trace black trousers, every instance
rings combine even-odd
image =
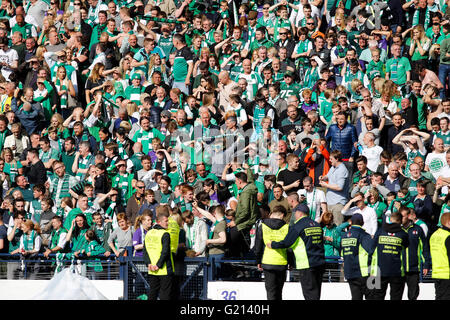
[[[230,238],[229,257],[237,258],[241,258],[243,257],[247,254],[249,250],[250,240],[249,229],[238,231],[236,227],[234,227],[230,229]]]
[[[385,298],[388,285],[390,286],[390,300],[402,300],[403,293],[405,285],[405,277],[381,277],[380,288],[370,290],[369,295],[369,300],[384,300]]]
[[[347,281],[349,285],[351,293],[352,299],[353,300],[363,300],[365,296],[367,300],[367,294],[368,290],[367,285],[367,278],[369,277],[360,277],[362,278],[348,279]]]
[[[152,275],[148,275],[148,280],[150,288],[148,298],[150,300],[157,300],[159,295],[160,300],[171,300],[172,296],[172,285],[173,277],[172,275],[158,276]]]
[[[419,272],[407,272],[405,276],[405,282],[406,280],[408,299],[411,300],[417,300],[420,291],[419,286],[419,282],[420,278],[419,276]]]
[[[450,280],[446,279],[435,279],[435,292],[436,300],[450,300]]]
[[[282,300],[282,292],[284,285],[286,277],[286,270],[279,271],[273,270],[268,270],[264,269],[265,285],[266,290],[267,294],[267,300]]]
[[[320,266],[318,267],[314,267],[306,269],[300,269],[299,272],[300,278],[300,282],[305,300],[320,300],[322,280],[324,272],[324,266]]]

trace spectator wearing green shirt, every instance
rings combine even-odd
[[[398,85],[403,85],[411,79],[411,66],[408,58],[404,57],[401,57],[401,47],[398,43],[391,46],[391,52],[393,56],[391,59],[387,60],[386,65],[386,79],[391,80]]]
[[[173,38],[173,44],[176,49],[174,63],[172,67],[174,80],[173,84],[173,88],[179,88],[184,94],[189,95],[189,87],[191,83],[191,78],[193,74],[194,58],[192,53],[190,49],[186,46],[185,37],[180,34],[176,34]]]

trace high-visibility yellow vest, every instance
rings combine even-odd
[[[262,264],[277,265],[287,265],[287,254],[286,249],[272,249],[265,246],[264,253],[262,259]],[[289,225],[286,224],[278,230],[272,229],[263,223],[262,224],[262,232],[264,245],[272,241],[282,241],[286,236],[288,232]]]
[[[162,238],[165,233],[170,233],[166,230],[162,229],[150,229],[147,233],[145,239],[145,247],[149,256],[150,260],[153,265],[156,265],[161,256],[162,248]],[[162,268],[161,268],[156,271],[148,271],[148,274],[153,275],[162,276],[168,274],[167,267],[167,263],[165,262]],[[171,263],[173,268],[173,261],[172,254],[170,254]]]
[[[177,222],[171,217],[169,217],[168,222],[168,227],[167,231],[169,232],[170,236],[170,242],[171,252],[175,254],[177,251],[179,242],[179,238],[180,228]]]
[[[434,232],[430,238],[430,250],[432,261],[432,278],[437,279],[450,279],[450,273],[449,258],[447,250],[445,243],[447,238],[450,236],[450,232],[441,228]]]

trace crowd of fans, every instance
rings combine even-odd
[[[134,246],[134,255],[142,256],[145,233],[152,227],[157,212],[166,210],[178,223],[180,232],[177,262],[185,256],[251,257],[257,224],[277,206],[285,206],[287,224],[296,222],[292,210],[301,203],[308,205],[310,216],[324,227],[326,257],[340,255],[340,231],[351,214],[362,213],[366,232],[373,235],[391,213],[405,206],[415,211],[416,221],[428,236],[438,227],[440,214],[450,211],[448,188],[450,181],[450,101],[447,97],[450,72],[450,27],[448,1],[418,0],[409,1],[327,0],[274,1],[156,0],[86,0],[2,0],[0,10],[0,177],[1,183],[0,252],[29,257],[41,253],[50,258],[52,253],[63,259],[92,259],[88,266],[101,271],[96,255],[123,255],[127,246]],[[11,279],[19,277],[21,263],[10,263],[0,274]],[[31,275],[40,275],[38,265]]]

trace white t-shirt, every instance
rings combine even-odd
[[[351,216],[356,213],[360,213],[363,217],[364,223],[362,227],[368,233],[372,236],[374,235],[377,230],[378,226],[377,217],[375,210],[372,208],[367,206],[362,210],[355,206],[346,211],[342,210],[342,214],[347,216]]]
[[[382,153],[383,149],[382,147],[378,146],[374,146],[370,148],[366,147],[362,149],[362,155],[366,157],[368,161],[367,166],[371,171],[376,172],[378,166],[380,162],[380,154]]]
[[[14,61],[18,61],[19,59],[18,55],[16,50],[9,48],[5,51],[2,49],[0,49],[0,62],[5,62],[9,65],[11,65]],[[7,81],[9,77],[9,76],[13,71],[11,68],[7,67],[2,67],[1,70],[3,76]]]
[[[428,167],[431,174],[432,173],[433,177],[436,179],[444,173],[446,167],[448,167],[446,159],[446,154],[445,152],[441,153],[437,153],[433,152],[428,154],[426,158],[425,163]]]
[[[315,216],[311,218],[318,222],[319,219],[321,215],[321,203],[327,203],[325,194],[322,190],[315,188],[314,188],[312,192],[308,192],[304,189],[301,189],[297,191],[298,195],[302,197],[302,195],[306,197],[307,206],[310,208],[312,214],[313,211]]]

